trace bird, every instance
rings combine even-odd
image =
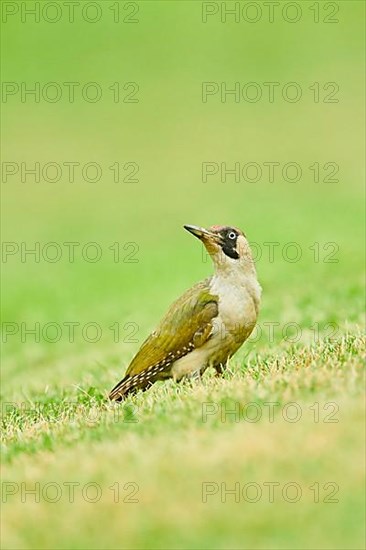
[[[235,227],[214,225],[207,229],[193,225],[184,225],[184,228],[202,242],[211,258],[214,266],[214,274],[190,288],[172,304],[158,326],[144,342],[132,360],[123,378],[109,393],[109,400],[121,401],[140,390],[148,390],[155,382],[172,378],[177,382],[189,376],[200,376],[208,367],[213,367],[219,377],[224,371],[228,361],[247,339],[254,329],[258,316],[262,289],[259,283],[251,250],[245,233]]]

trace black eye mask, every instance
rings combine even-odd
[[[237,237],[238,237],[237,233],[231,229],[227,230],[225,230],[221,232],[222,242],[222,249],[225,254],[229,257],[233,259],[238,259],[239,255],[236,250]],[[233,233],[236,235],[235,239],[231,239],[230,240],[229,235]]]

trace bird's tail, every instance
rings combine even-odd
[[[109,400],[121,401],[126,398],[128,394],[133,394],[140,390],[145,390],[152,385],[151,381],[144,379],[139,375],[129,376],[131,375],[126,375],[109,393]]]
[[[110,392],[109,395],[109,399],[111,400],[122,401],[133,389],[131,384],[132,380],[130,379],[134,378],[127,375],[119,382],[116,385]]]

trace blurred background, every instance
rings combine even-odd
[[[10,401],[39,393],[49,386],[65,391],[75,385],[107,391],[117,380],[140,345],[173,300],[194,282],[209,275],[212,269],[201,248],[181,227],[186,223],[201,225],[226,224],[244,229],[256,252],[258,276],[264,290],[260,324],[277,323],[271,339],[266,328],[239,357],[272,351],[284,343],[282,328],[289,322],[301,328],[301,346],[313,343],[315,330],[323,337],[356,331],[363,324],[364,230],[364,3],[359,1],[317,2],[280,2],[270,17],[268,3],[172,1],[104,2],[78,2],[71,23],[69,7],[59,2],[3,2],[2,105],[2,248],[3,397]],[[90,322],[97,326],[95,340],[92,326],[86,338],[81,329]],[[70,323],[77,323],[73,343],[68,336]],[[190,542],[204,548],[209,536]],[[72,262],[67,243],[76,243]],[[269,163],[275,163],[273,179],[269,177]],[[75,537],[80,549],[87,539]],[[36,249],[36,255],[25,254],[25,249]],[[39,170],[39,178],[26,171]],[[34,16],[26,10],[40,10]]]
[[[363,187],[363,2],[318,3],[312,8],[304,1],[296,11],[283,2],[271,15],[260,1],[248,9],[245,2],[230,16],[234,3],[166,2],[149,1],[138,3],[97,3],[98,9],[85,3],[75,8],[73,24],[67,8],[60,2],[58,10],[41,2],[37,23],[32,2],[5,7],[3,66],[3,135],[2,226],[3,244],[3,320],[26,325],[7,340],[3,355],[11,361],[5,369],[7,384],[25,375],[31,359],[37,371],[50,354],[74,355],[77,345],[94,355],[105,345],[110,349],[114,339],[109,326],[116,322],[132,322],[142,326],[139,342],[174,298],[196,280],[209,274],[211,267],[197,244],[181,229],[184,222],[201,225],[226,224],[241,227],[256,246],[258,274],[264,288],[262,320],[303,323],[308,328],[315,322],[357,322],[362,309],[357,299],[362,279]],[[58,343],[34,347],[31,336],[21,342],[22,333],[38,321],[42,327],[49,322],[97,322],[106,336],[92,345],[79,335],[74,346],[65,346],[65,331]],[[75,242],[75,261],[70,263],[70,242]],[[30,172],[38,162],[38,182]],[[213,83],[211,95],[205,94],[206,82]],[[99,248],[87,248],[84,256],[84,246],[95,241]],[[74,102],[70,101],[70,83],[74,83]],[[286,248],[288,242],[298,243],[299,249]],[[24,253],[27,248],[37,250],[38,256]],[[271,182],[269,163],[275,163]],[[240,96],[224,92],[236,88]],[[291,98],[302,95],[296,103],[283,98]],[[237,175],[225,173],[236,166]],[[126,343],[127,354],[136,349]],[[269,83],[274,83],[271,103]],[[295,162],[299,168],[283,168]],[[50,328],[49,339],[57,338]],[[285,303],[290,317],[284,317]]]

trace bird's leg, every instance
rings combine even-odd
[[[188,380],[190,381],[197,382],[201,381],[201,376],[202,372],[201,369],[196,369],[198,370],[193,371],[190,373],[183,375],[181,378],[177,379],[177,382],[180,383]]]
[[[189,379],[193,381],[197,382],[201,381],[201,373],[202,375],[201,369],[197,369],[197,370],[192,372],[189,376]]]
[[[216,371],[215,376],[218,377],[222,376],[226,367],[226,364],[222,363],[218,363],[220,364],[213,365],[213,367],[215,370]]]

